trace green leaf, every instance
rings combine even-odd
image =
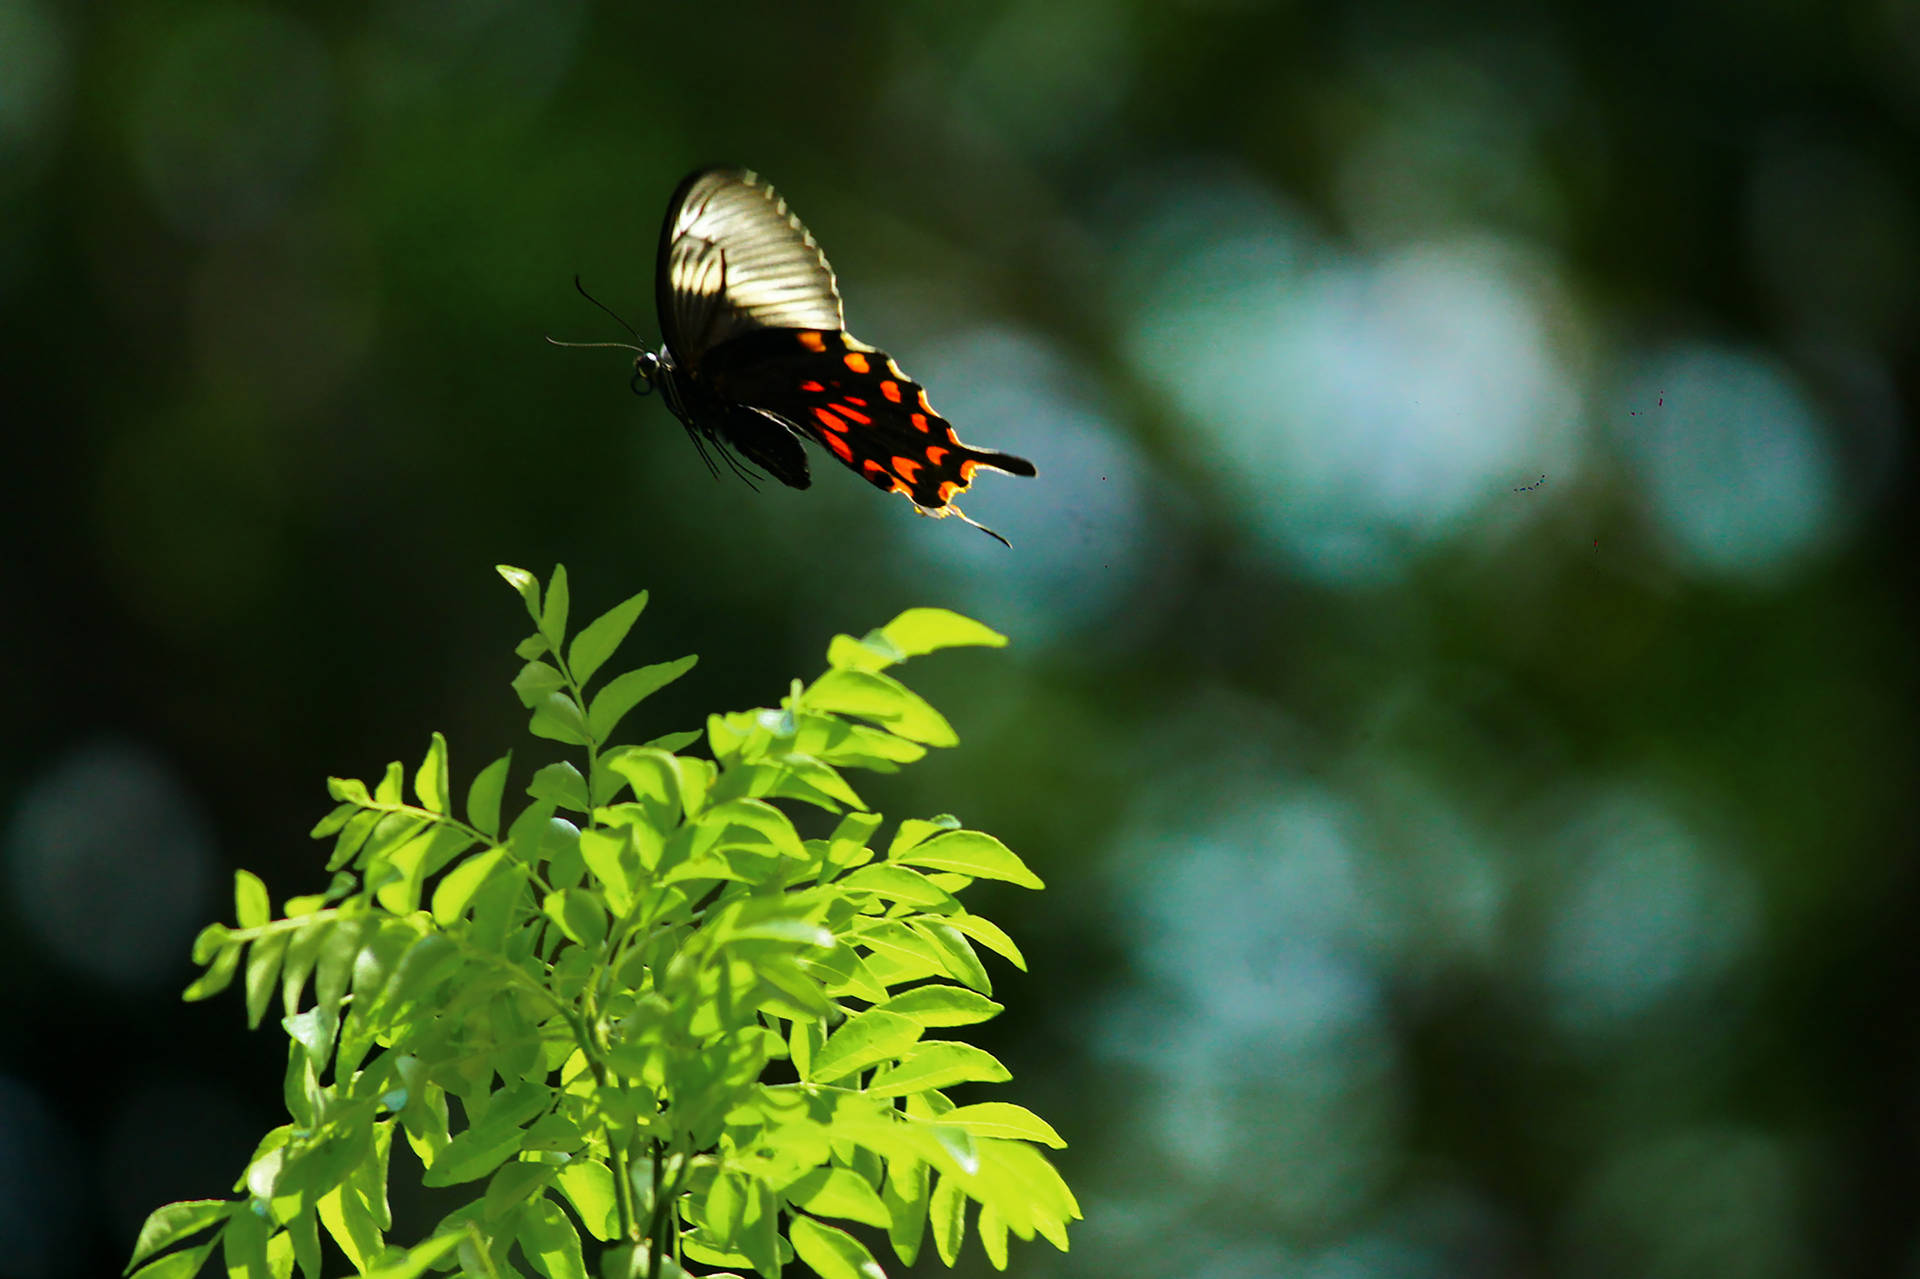
[[[568,650],[568,666],[575,680],[583,687],[625,639],[646,605],[649,594],[643,590],[599,616],[576,636]]]
[[[140,1269],[131,1279],[192,1279],[200,1273],[215,1246],[222,1241],[217,1235],[203,1244],[158,1258]]]
[[[978,1216],[976,1228],[989,1261],[996,1270],[1005,1271],[1008,1263],[1008,1230],[1006,1222],[994,1205],[984,1203]]]
[[[582,946],[591,949],[599,946],[605,939],[608,925],[607,918],[595,894],[585,889],[571,888],[548,893],[543,902],[543,911],[569,939]]]
[[[580,1238],[560,1206],[543,1197],[530,1204],[521,1216],[516,1235],[523,1254],[533,1267],[548,1279],[586,1279],[587,1273],[584,1263]]]
[[[883,1229],[891,1223],[886,1206],[870,1184],[850,1169],[821,1167],[804,1176],[788,1187],[784,1193],[789,1202],[814,1215],[847,1219]]]
[[[906,660],[907,655],[877,630],[860,639],[844,634],[836,635],[830,643],[827,652],[827,660],[830,667],[836,670],[877,671]]]
[[[221,992],[231,981],[237,969],[244,947],[238,942],[228,942],[217,953],[205,972],[189,986],[183,994],[183,1001],[193,1002],[209,998]]]
[[[887,855],[889,859],[897,859],[902,853],[944,831],[960,830],[959,820],[947,814],[930,820],[908,819],[901,821],[888,848]]]
[[[587,718],[587,725],[595,740],[601,742],[608,741],[618,724],[640,701],[681,677],[697,663],[697,656],[689,655],[674,661],[650,665],[623,673],[613,679],[591,698]]]
[[[328,790],[331,798],[363,808],[370,806],[372,801],[363,782],[357,779],[328,777]]]
[[[496,565],[496,570],[506,582],[520,594],[533,621],[537,624],[541,616],[540,587],[538,579],[526,570],[507,565]]]
[[[270,898],[264,884],[256,875],[242,868],[235,873],[236,922],[241,929],[258,928],[269,922],[272,916]]]
[[[1011,1072],[991,1054],[970,1044],[937,1041],[917,1045],[898,1065],[878,1071],[866,1090],[868,1095],[880,1097],[899,1096],[971,1082],[1001,1082],[1011,1078]]]
[[[473,1237],[469,1230],[445,1230],[408,1250],[404,1254],[366,1272],[364,1279],[417,1279],[429,1270],[442,1268],[439,1263],[463,1243]]]
[[[227,1218],[236,1206],[225,1200],[193,1200],[170,1203],[154,1210],[147,1218],[138,1235],[126,1269],[130,1270],[147,1258]]]
[[[628,827],[624,829],[588,829],[580,832],[579,851],[589,870],[606,891],[608,906],[616,916],[624,916],[634,899],[634,878],[640,869],[638,853],[633,844],[636,829]]]
[[[547,695],[533,710],[529,727],[534,735],[571,745],[582,746],[590,744],[587,722],[570,693],[554,692]]]
[[[704,810],[698,820],[700,828],[719,831],[713,847],[721,848],[742,846],[767,849],[778,855],[804,861],[807,855],[791,819],[775,806],[758,799],[738,799]]]
[[[523,705],[530,710],[541,704],[549,695],[566,688],[565,679],[557,669],[544,661],[533,660],[526,662],[510,684]]]
[[[291,934],[284,932],[277,932],[256,942],[250,950],[244,984],[249,1029],[257,1028],[275,991],[282,961],[286,954]]]
[[[469,823],[491,839],[498,836],[501,805],[511,759],[511,751],[491,763],[476,776],[469,789],[467,800],[467,810]]]
[[[404,798],[403,786],[404,778],[404,771],[398,760],[389,763],[380,783],[376,786],[373,797],[376,804],[385,807],[394,807],[402,803]]]
[[[788,1234],[797,1256],[822,1279],[885,1279],[885,1273],[863,1244],[847,1233],[804,1216],[796,1216],[791,1223]]]
[[[842,890],[869,892],[886,900],[902,902],[911,906],[941,910],[958,909],[958,903],[954,897],[930,881],[925,875],[896,863],[884,863],[862,867],[836,881]]]
[[[965,1230],[966,1197],[951,1177],[941,1176],[932,1193],[930,1203],[929,1216],[937,1252],[943,1264],[950,1268],[954,1266],[964,1242]]]
[[[484,1111],[484,1118],[453,1137],[422,1178],[422,1185],[443,1186],[462,1183],[487,1175],[517,1151],[525,1137],[524,1127],[551,1102],[552,1090],[540,1084],[523,1083],[495,1099]]]
[[[881,1197],[889,1213],[888,1233],[890,1242],[903,1265],[911,1266],[917,1256],[927,1221],[930,1192],[931,1169],[924,1161],[894,1159],[889,1161],[888,1173],[880,1188]]]
[[[380,1234],[372,1213],[357,1191],[343,1183],[334,1187],[319,1198],[317,1208],[321,1223],[357,1271],[365,1272],[383,1247]]]
[[[612,1175],[607,1166],[596,1161],[577,1158],[560,1169],[555,1184],[571,1205],[589,1232],[602,1242],[611,1241],[618,1233],[617,1205]]]
[[[566,569],[557,563],[548,584],[544,606],[537,621],[538,630],[557,654],[561,650],[566,631],[569,609],[569,590]]]
[[[900,1056],[911,1049],[922,1033],[922,1028],[910,1019],[885,1011],[869,1010],[850,1018],[833,1032],[815,1058],[807,1083],[830,1084],[861,1070]]]
[[[646,748],[653,748],[668,752],[678,752],[698,741],[702,735],[699,730],[688,730],[661,735],[641,745]]]
[[[942,916],[941,923],[986,946],[1011,962],[1024,972],[1027,967],[1024,957],[1015,943],[998,925],[984,917],[963,912]]]
[[[341,803],[315,824],[309,833],[311,838],[320,839],[336,834],[359,809],[356,805],[349,803]]]
[[[947,1027],[973,1024],[989,1020],[1003,1010],[1004,1006],[972,990],[941,984],[930,984],[914,988],[877,1005],[880,1009],[910,1018],[924,1027]]]
[[[535,773],[528,786],[528,794],[537,799],[551,800],[557,807],[588,814],[592,807],[588,797],[586,780],[577,767],[566,760],[543,766]]]
[[[939,1117],[939,1123],[959,1126],[975,1136],[1028,1140],[1055,1148],[1063,1148],[1066,1143],[1048,1123],[1026,1108],[1012,1103],[1000,1102],[983,1102],[959,1107]]]
[[[943,972],[982,994],[990,995],[992,991],[991,979],[968,940],[956,930],[944,923],[942,917],[925,916],[908,921],[908,927],[936,948],[941,957]]]
[[[897,862],[970,875],[976,878],[998,879],[1031,889],[1041,889],[1045,885],[1001,841],[983,832],[968,830],[958,830],[939,835],[898,853],[889,851],[889,859]]]
[[[906,610],[877,632],[907,657],[919,656],[945,648],[964,646],[1003,647],[1007,642],[1006,637],[977,622],[946,609],[921,607]]]
[[[959,740],[946,719],[928,703],[894,679],[881,673],[836,669],[821,676],[805,692],[802,703],[808,709],[838,713],[870,720],[909,740],[935,746],[955,746]]]
[[[489,877],[507,856],[506,849],[493,848],[468,858],[439,881],[432,896],[432,913],[437,923],[444,927],[450,926],[460,918]]]
[[[450,786],[446,739],[437,731],[432,734],[430,747],[414,777],[415,792],[422,807],[436,814],[446,814]]]

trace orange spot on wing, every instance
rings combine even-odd
[[[894,403],[899,403],[902,397],[898,383],[889,380],[880,382],[881,392],[885,398]]]
[[[834,408],[843,416],[863,425],[870,425],[873,420],[870,416],[852,407],[847,403],[837,403]]]
[[[910,458],[896,456],[891,459],[894,472],[910,484],[917,481],[917,473],[923,464]]]
[[[849,429],[848,423],[824,407],[814,406],[812,410],[818,421],[829,430],[844,433]]]
[[[927,418],[923,413],[916,412],[910,415],[910,420],[915,427],[924,433],[930,429]]]
[[[949,451],[946,447],[939,446],[930,446],[926,451],[926,458],[928,464],[937,468],[942,464]]]
[[[823,441],[844,463],[851,464],[853,460],[851,447],[846,440],[837,435],[829,434],[822,437]]]
[[[801,383],[799,389],[805,393],[814,394],[823,392],[825,388],[821,382],[809,380]]]
[[[870,365],[865,355],[858,352],[849,352],[844,357],[844,362],[847,368],[856,373],[863,374],[869,372]]]
[[[937,492],[938,504],[945,504],[953,495],[967,486],[955,481],[945,481],[939,485]]]
[[[963,482],[970,484],[978,464],[970,459],[960,462],[958,470]]]
[[[865,398],[849,395],[845,397],[845,403],[864,408],[869,403]]]
[[[817,353],[824,352],[826,346],[824,335],[816,331],[803,331],[797,334],[797,340],[807,349]]]

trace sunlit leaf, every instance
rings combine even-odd
[[[604,613],[579,632],[568,649],[568,666],[575,680],[583,687],[625,639],[647,603],[648,593],[643,590]]]
[[[443,735],[437,731],[432,734],[429,749],[414,777],[415,793],[422,807],[431,812],[442,814],[447,812],[450,786],[447,743]]]
[[[541,615],[540,585],[537,578],[526,570],[504,564],[496,566],[496,570],[506,582],[520,594],[532,620],[537,624]]]
[[[1001,841],[981,831],[960,830],[941,834],[899,852],[889,851],[889,860],[940,870],[958,872],[978,878],[998,879],[1031,889],[1041,889],[1045,885]]]
[[[1003,647],[1006,643],[1006,637],[977,622],[946,609],[923,607],[906,610],[877,632],[907,657],[919,656],[945,648],[961,646]]]
[[[697,663],[697,657],[690,655],[674,661],[655,664],[625,672],[611,680],[590,699],[587,724],[595,741],[608,741],[619,723],[640,701],[681,677]]]
[[[561,650],[567,627],[570,598],[567,574],[564,565],[556,565],[547,585],[546,597],[537,622],[538,630],[556,654]]]
[[[817,1084],[828,1084],[906,1052],[918,1041],[923,1029],[911,1019],[882,1011],[870,1010],[850,1018],[834,1030],[819,1053],[815,1055],[808,1081]]]
[[[863,1244],[845,1232],[803,1216],[795,1216],[789,1228],[789,1237],[800,1260],[822,1279],[885,1279],[885,1273]]]
[[[498,838],[501,805],[511,759],[510,752],[491,763],[476,776],[469,789],[467,800],[468,822],[490,838]]]
[[[1063,1148],[1066,1143],[1050,1125],[1025,1107],[1005,1102],[984,1102],[959,1107],[941,1116],[940,1123],[957,1125],[978,1136],[1031,1140],[1055,1148]]]
[[[866,1090],[870,1096],[888,1097],[932,1089],[944,1089],[966,1082],[1001,1082],[1011,1078],[1011,1072],[991,1054],[970,1044],[951,1042],[933,1042],[916,1045],[898,1065],[879,1070]]]

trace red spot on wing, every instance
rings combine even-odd
[[[927,463],[937,468],[941,466],[949,451],[946,447],[938,446],[929,446],[926,451]]]
[[[927,417],[924,413],[915,412],[910,415],[910,420],[917,430],[925,432],[930,429]]]
[[[898,383],[888,380],[880,383],[881,394],[892,403],[900,403],[902,398]]]
[[[802,392],[810,394],[817,394],[823,392],[825,388],[821,382],[809,380],[801,383],[799,388]]]
[[[847,441],[838,435],[828,434],[820,438],[840,459],[844,463],[851,465],[853,461],[853,456],[851,448]]]
[[[891,460],[894,473],[910,484],[917,482],[917,473],[923,464],[910,458],[895,456]]]
[[[857,409],[851,407],[850,403],[842,402],[834,405],[838,413],[855,422],[865,425],[869,425],[873,422],[871,417]]]
[[[826,408],[819,406],[814,406],[812,411],[819,422],[829,430],[844,433],[849,429],[848,423]]]

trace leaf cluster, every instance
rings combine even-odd
[[[568,636],[569,591],[563,567],[545,588],[527,571],[502,567],[535,621],[514,684],[536,734],[580,749],[584,759],[538,768],[518,813],[503,814],[510,757],[481,768],[456,805],[445,742],[438,734],[412,774],[395,762],[375,784],[333,778],[334,807],[312,831],[332,843],[329,890],[288,900],[278,917],[259,878],[238,872],[234,921],[202,931],[189,999],[209,998],[239,979],[252,1025],[277,1008],[290,1045],[283,1089],[290,1120],[264,1137],[228,1199],[167,1204],[149,1217],[128,1267],[140,1279],[185,1279],[220,1249],[229,1275],[321,1278],[323,1236],[360,1274],[402,1279],[431,1271],[583,1279],[590,1248],[609,1277],[753,1272],[774,1279],[794,1256],[824,1279],[881,1276],[870,1247],[849,1227],[867,1227],[909,1265],[927,1241],[949,1266],[960,1252],[970,1212],[987,1257],[1004,1269],[1010,1236],[1042,1236],[1064,1250],[1077,1203],[1040,1148],[1063,1144],[1044,1120],[1011,1102],[953,1102],[948,1089],[1009,1078],[990,1053],[940,1034],[998,1013],[981,948],[1025,967],[1013,940],[958,899],[976,878],[1042,886],[1002,842],[947,817],[899,822],[879,852],[881,823],[845,779],[848,769],[891,771],[957,739],[945,718],[888,672],[906,659],[950,646],[1004,644],[995,632],[944,610],[913,609],[863,638],[835,637],[825,673],[771,708],[710,717],[705,734],[712,758],[682,754],[698,733],[613,745],[619,725],[641,701],[690,669],[692,657],[596,678],[643,612],[642,592]],[[410,1247],[389,1240],[388,1161],[396,1132],[419,1160],[426,1186],[472,1186],[472,1196]],[[791,815],[810,808],[824,836],[804,838]]]

